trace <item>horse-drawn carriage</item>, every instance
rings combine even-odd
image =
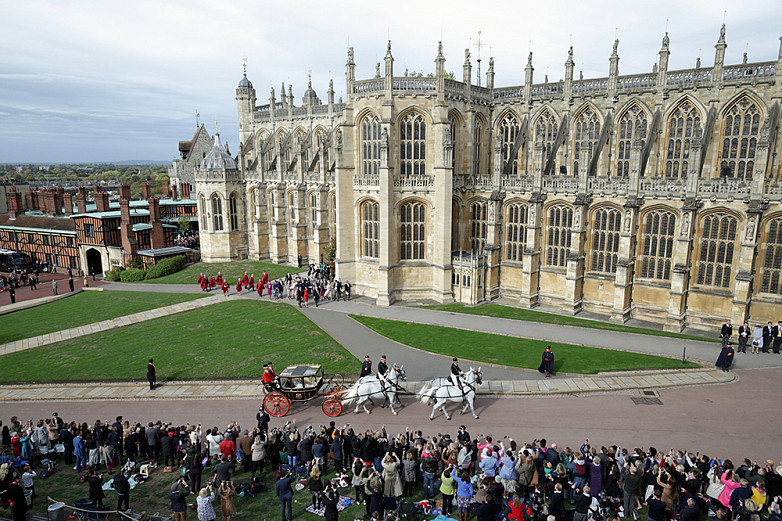
[[[341,374],[326,375],[322,366],[317,365],[286,366],[279,374],[275,385],[264,384],[267,393],[264,398],[263,405],[269,415],[277,417],[285,416],[290,410],[291,402],[305,402],[321,397],[325,397],[322,407],[323,412],[328,416],[335,417],[340,415],[342,411],[341,394],[345,390],[344,379]]]

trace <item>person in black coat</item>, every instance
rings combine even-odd
[[[493,496],[489,493],[487,493],[483,502],[479,504],[476,511],[476,515],[477,521],[494,521],[495,517],[495,505]]]
[[[731,369],[734,358],[734,350],[731,344],[729,343],[722,348],[720,354],[715,364],[716,367],[720,368],[723,372],[727,372]]]
[[[752,335],[752,331],[750,327],[746,321],[745,321],[743,325],[738,328],[738,347],[737,351],[744,353],[746,352],[746,346],[749,340]]]
[[[773,329],[772,322],[769,321],[762,331],[762,336],[763,340],[762,351],[764,353],[768,353],[770,346],[771,348],[774,327]]]
[[[190,489],[184,479],[181,479],[173,484],[168,494],[168,496],[171,501],[172,512],[176,513],[187,512],[188,505],[187,498],[190,493]]]
[[[102,475],[94,472],[87,478],[87,482],[89,486],[89,500],[97,506],[102,507],[103,498],[105,497],[102,488]]]
[[[720,335],[721,340],[723,347],[729,342],[732,335],[732,327],[731,320],[727,319],[726,323],[722,325]]]
[[[150,358],[148,363],[147,370],[147,379],[149,383],[150,390],[154,390],[156,383],[156,372],[155,367],[153,364],[153,360],[154,359]]]
[[[292,520],[292,503],[293,491],[291,484],[295,481],[295,477],[290,473],[288,473],[279,479],[275,484],[275,490],[281,504],[282,521],[288,521]],[[286,516],[286,506],[287,508],[287,519]]]
[[[338,508],[337,508],[339,497],[329,483],[325,488],[320,500],[325,509],[324,515],[325,517],[325,521],[338,521]]]
[[[123,511],[122,507],[124,503],[124,510],[129,510],[129,501],[130,485],[127,474],[122,473],[115,476],[111,485],[117,492],[118,496],[117,511]]]
[[[372,363],[369,355],[366,355],[363,363],[359,377],[360,378],[367,376],[372,374]]]
[[[13,521],[26,521],[27,505],[23,487],[15,480],[13,480],[3,494],[3,498],[12,503],[11,509]]]
[[[564,514],[563,487],[561,483],[557,483],[555,486],[554,493],[552,494],[548,510],[549,514],[550,515],[554,516],[557,521],[564,521]]]
[[[163,461],[164,466],[169,466],[173,465],[174,459],[173,455],[174,449],[174,438],[172,437],[172,433],[168,430],[161,432],[161,458]]]
[[[551,377],[553,372],[554,356],[550,346],[546,346],[546,348],[542,356],[542,361],[538,369],[539,372],[545,374],[545,378]]]

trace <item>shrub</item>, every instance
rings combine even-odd
[[[136,282],[141,281],[145,279],[146,271],[136,268],[130,268],[121,272],[120,277],[121,282]]]
[[[125,268],[121,266],[116,266],[105,273],[104,276],[105,280],[111,281],[113,282],[117,282],[121,280],[121,275]]]
[[[151,267],[146,274],[146,279],[153,279],[171,274],[181,270],[185,264],[185,256],[176,256],[161,260],[161,261]]]

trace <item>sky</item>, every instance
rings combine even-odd
[[[247,74],[257,90],[258,104],[267,103],[271,85],[279,95],[280,83],[292,84],[298,106],[311,70],[314,91],[325,101],[329,78],[334,80],[337,99],[345,96],[345,64],[348,45],[355,48],[358,80],[374,76],[375,62],[384,60],[386,41],[391,38],[396,76],[409,71],[433,72],[438,40],[443,42],[447,68],[460,79],[465,47],[471,46],[475,74],[478,30],[481,34],[482,69],[485,74],[489,55],[495,57],[496,86],[522,85],[528,52],[532,51],[536,82],[561,80],[569,45],[573,44],[577,78],[582,70],[585,78],[606,76],[614,38],[619,38],[620,74],[650,72],[667,27],[671,42],[670,70],[694,67],[699,54],[704,67],[713,65],[715,44],[724,18],[727,30],[726,64],[740,63],[746,50],[750,61],[777,60],[782,32],[782,3],[778,0],[656,0],[477,1],[446,0],[345,1],[191,0],[0,0],[0,163],[106,162],[128,160],[170,160],[177,156],[177,141],[191,139],[196,129],[196,110],[212,135],[217,120],[222,139],[235,146],[238,133],[235,87],[242,76],[242,60],[247,58]]]

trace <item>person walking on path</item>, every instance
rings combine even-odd
[[[153,359],[151,357],[148,362],[147,371],[147,379],[149,383],[150,391],[154,389],[156,385],[156,372],[155,367],[153,363]]]
[[[544,374],[546,378],[551,377],[553,372],[554,356],[550,346],[546,346],[546,348],[542,356],[542,360],[541,364],[538,369],[539,372]]]
[[[57,280],[53,280],[52,285],[53,290],[53,294],[56,296],[58,295],[58,285]]]
[[[70,293],[74,291],[74,280],[71,274],[68,281]]]
[[[730,343],[729,343],[722,347],[720,354],[715,364],[716,367],[721,369],[724,373],[731,369],[734,358],[734,349]]]
[[[11,304],[15,304],[16,303],[15,290],[12,285],[9,289],[10,302]]]

